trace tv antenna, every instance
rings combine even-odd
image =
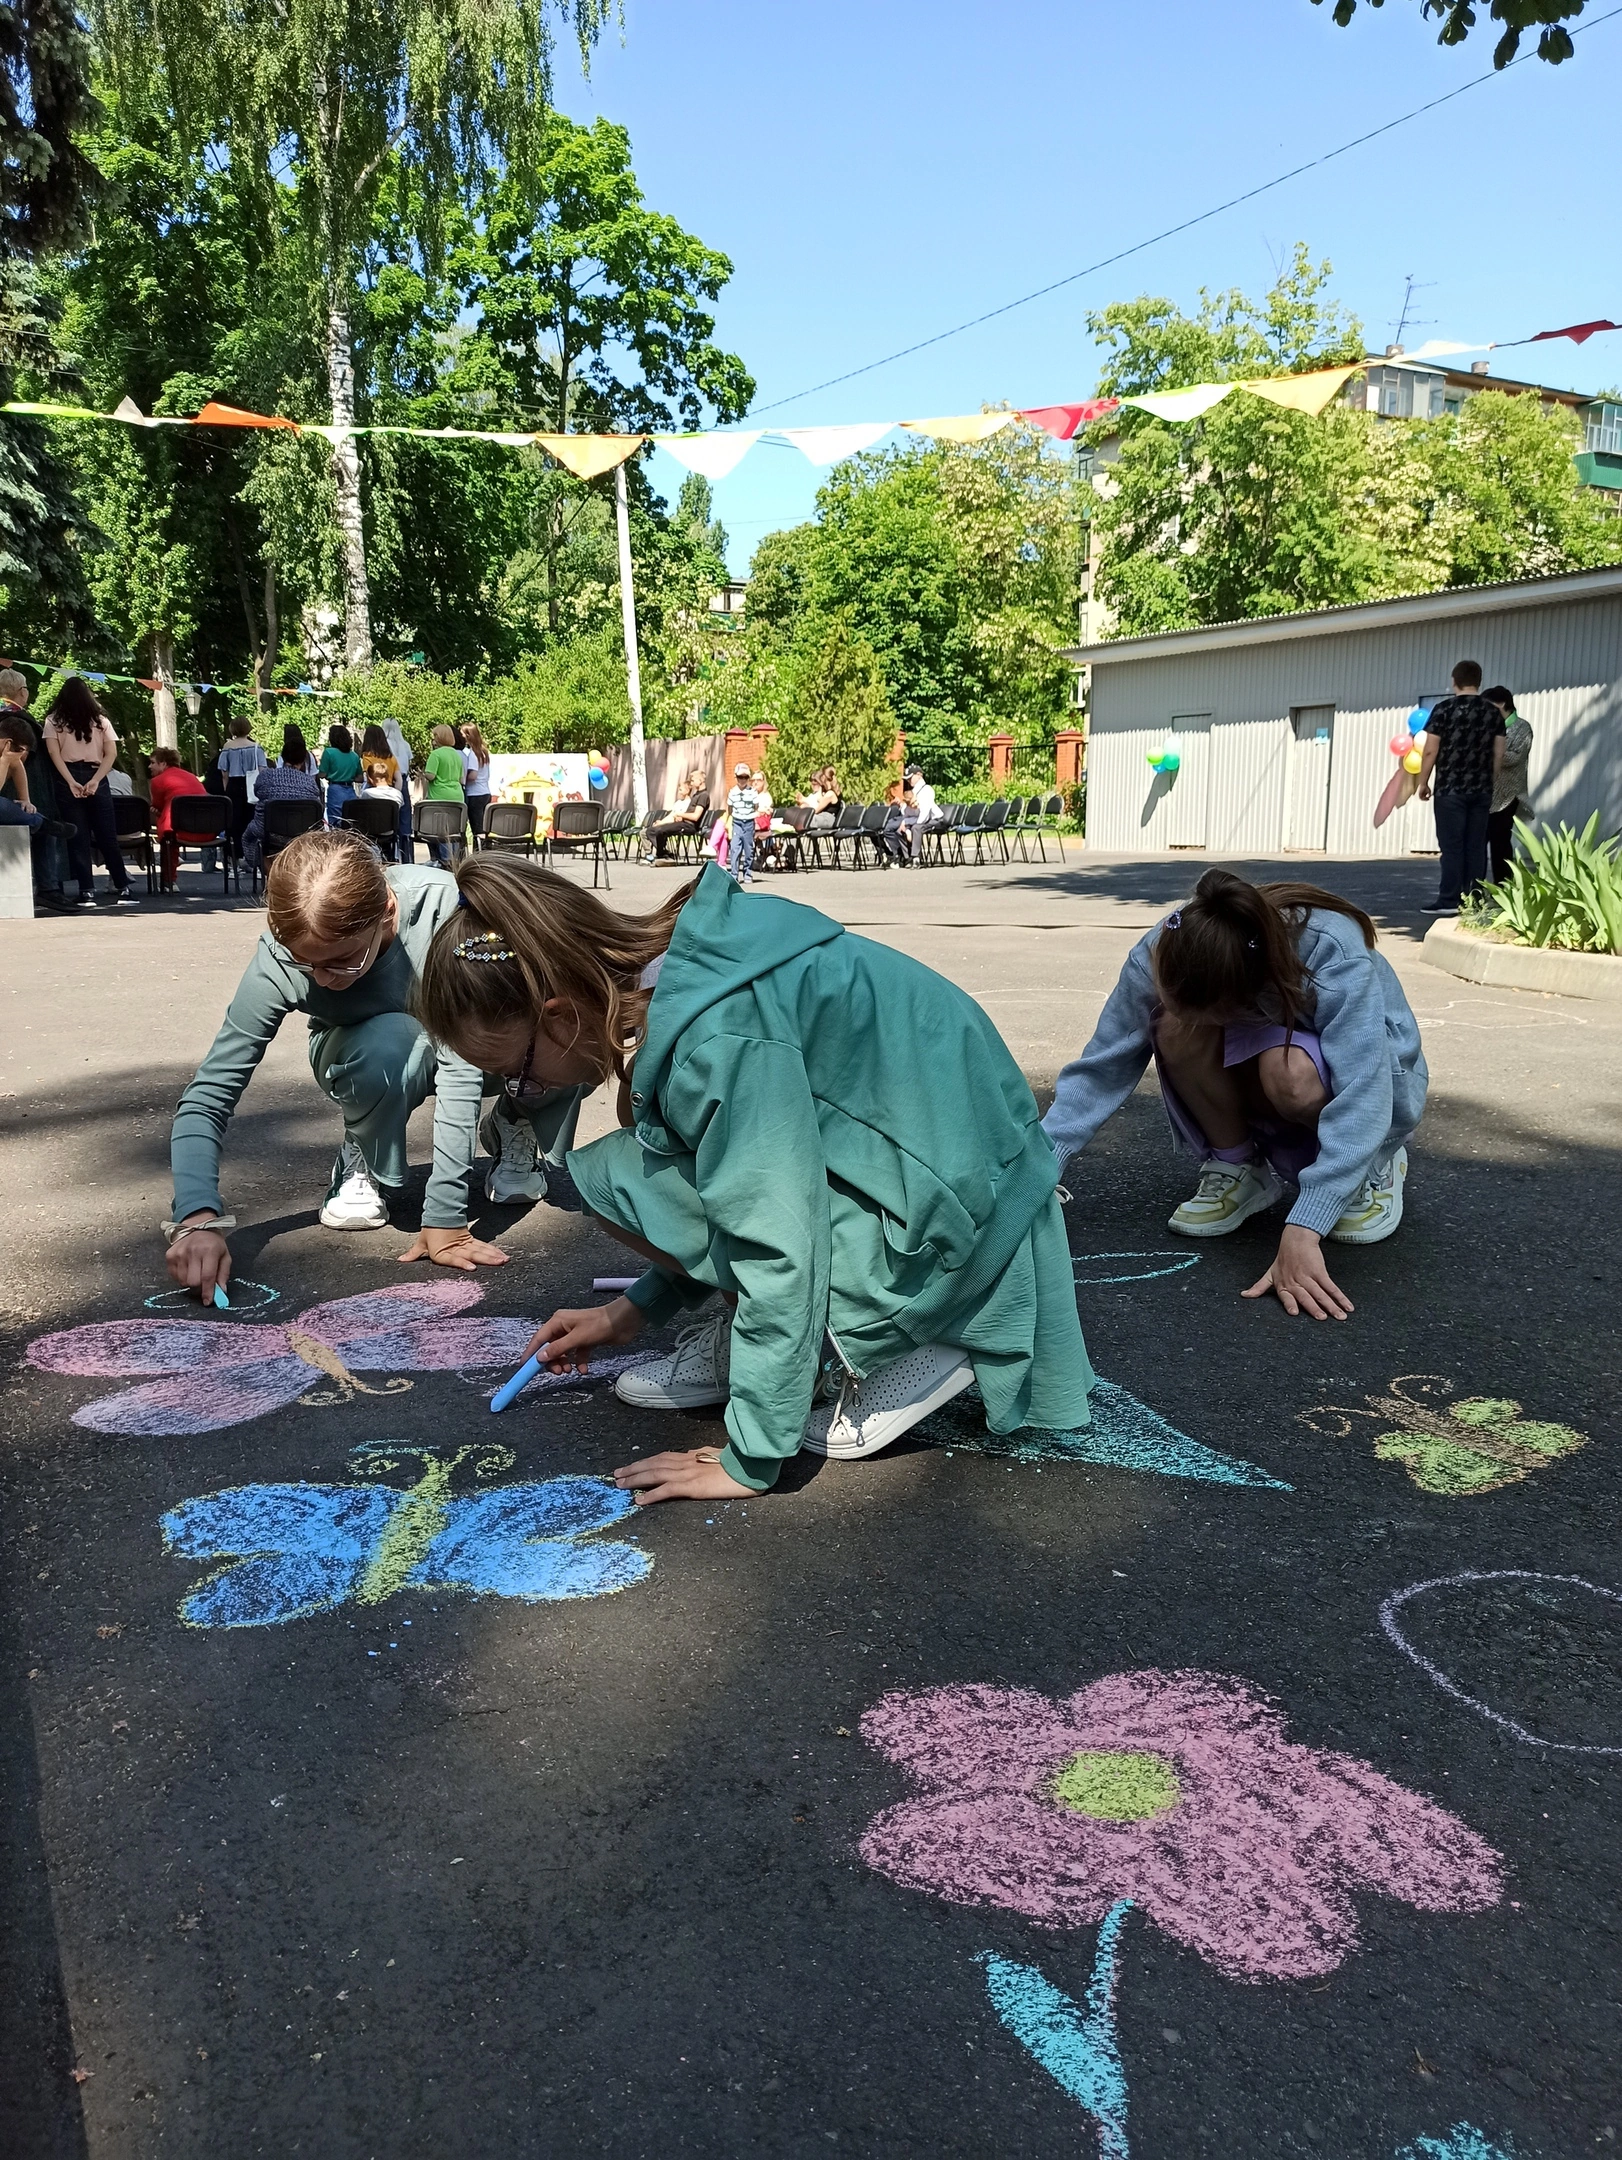
[[[1395,325],[1394,345],[1396,350],[1401,351],[1405,332],[1410,327],[1433,327],[1435,319],[1410,319],[1410,310],[1414,294],[1420,290],[1433,289],[1435,281],[1418,282],[1411,273],[1406,276],[1404,298],[1401,313]]]

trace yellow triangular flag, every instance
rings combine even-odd
[[[535,434],[531,440],[578,477],[586,481],[614,469],[634,454],[649,439],[643,435]]]

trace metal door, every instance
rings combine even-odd
[[[1204,848],[1206,844],[1210,771],[1211,714],[1173,716],[1168,735],[1176,742],[1180,763],[1172,782],[1167,806],[1166,845],[1172,848]]]
[[[1285,841],[1286,851],[1322,852],[1326,849],[1335,706],[1321,705],[1293,709]]]

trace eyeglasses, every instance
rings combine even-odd
[[[312,980],[321,975],[334,977],[345,983],[353,981],[366,973],[375,960],[388,917],[380,917],[369,941],[365,955],[359,964],[352,966],[323,963],[309,964],[293,960],[293,966]]]
[[[509,1100],[519,1102],[528,1096],[544,1093],[545,1089],[534,1087],[532,1070],[538,1043],[539,1031],[538,1027],[530,1038],[522,1069],[516,1077],[505,1077],[502,1081],[502,1091]]]

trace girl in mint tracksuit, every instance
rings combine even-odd
[[[511,1095],[620,1076],[622,1129],[569,1154],[568,1166],[589,1212],[649,1264],[628,1295],[599,1308],[555,1313],[536,1334],[555,1370],[714,1299],[671,1356],[621,1374],[617,1392],[636,1406],[664,1410],[726,1401],[726,1446],[646,1458],[615,1474],[643,1500],[726,1497],[766,1490],[801,1444],[834,1455],[868,1455],[975,1381],[992,1430],[1086,1425],[1089,1381],[1054,1162],[1028,1085],[982,1008],[931,970],[798,904],[744,893],[714,865],[652,918],[621,916],[569,881],[516,859],[479,854],[457,870],[463,909],[438,931],[424,963],[415,1011],[444,1046],[510,1077]]]
[[[1226,870],[1210,869],[1201,877],[1195,894],[1134,946],[1083,1055],[1061,1072],[1045,1126],[1061,1169],[1129,1098],[1153,1058],[1173,1141],[1202,1162],[1198,1190],[1170,1217],[1169,1228],[1192,1237],[1224,1236],[1298,1186],[1273,1264],[1245,1296],[1275,1291],[1288,1312],[1343,1319],[1354,1309],[1323,1263],[1321,1242],[1372,1244],[1392,1235],[1402,1218],[1408,1139],[1421,1118],[1429,1081],[1417,1024],[1393,970],[1377,951],[1371,918],[1337,895],[1307,884],[1254,885]]]

